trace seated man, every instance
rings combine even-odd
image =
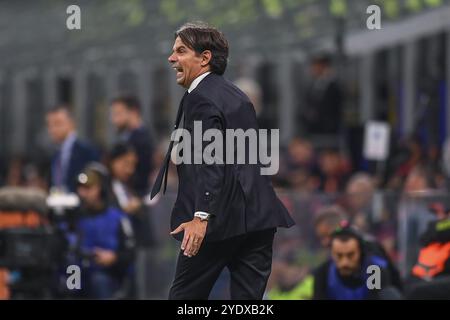
[[[76,222],[76,232],[79,236],[78,245],[81,255],[82,293],[84,297],[95,299],[108,299],[116,297],[118,292],[123,286],[123,281],[129,272],[133,256],[134,240],[131,225],[125,213],[120,210],[109,205],[108,196],[108,184],[105,173],[100,165],[90,165],[78,177],[78,184],[77,191],[82,203],[80,219]]]
[[[384,258],[371,253],[366,249],[364,240],[357,231],[348,226],[345,226],[336,230],[331,237],[331,258],[319,267],[314,273],[314,288],[313,299],[346,300],[396,299],[400,299],[400,294],[397,289],[393,286],[390,277],[390,273],[387,268],[388,263]],[[378,266],[380,271],[379,288],[369,288],[368,279],[373,273],[368,272],[368,267],[373,265]]]
[[[316,235],[319,240],[322,247],[329,249],[331,244],[331,238],[334,231],[342,225],[348,224],[348,214],[344,209],[336,205],[325,207],[320,210],[315,218],[314,223],[315,231]],[[400,274],[396,266],[382,245],[372,236],[359,230],[358,233],[363,239],[365,249],[369,254],[381,257],[387,262],[387,267],[392,284],[401,292],[403,291],[403,286]]]

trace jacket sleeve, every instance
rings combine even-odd
[[[213,152],[211,154],[215,160],[206,162],[203,156],[203,152],[207,146],[214,142],[215,138],[213,136],[210,141],[202,141],[201,149],[194,147],[192,156],[194,160],[193,164],[196,177],[195,194],[195,212],[201,211],[214,215],[216,214],[211,206],[220,194],[224,181],[224,172],[225,168],[224,149],[225,138],[224,134],[224,122],[223,117],[218,108],[209,100],[197,94],[193,102],[188,105],[189,111],[187,111],[188,117],[187,121],[194,122],[195,128],[195,121],[200,121],[202,126],[202,137],[207,130],[216,128],[216,132],[222,134],[222,142],[213,143],[222,150],[222,154]],[[201,159],[201,164],[195,164],[195,158]],[[198,139],[194,133],[193,137]]]

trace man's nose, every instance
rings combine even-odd
[[[341,263],[342,267],[348,267],[350,264],[350,262],[347,258],[345,261],[344,259]]]
[[[176,55],[172,54],[168,57],[168,61],[171,63],[175,62],[176,60],[175,56]]]

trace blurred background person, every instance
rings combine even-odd
[[[49,187],[49,182],[45,174],[42,172],[46,171],[36,163],[20,156],[15,156],[11,158],[8,166],[5,166],[5,181],[2,183],[11,187],[13,186],[18,187],[33,187],[41,189],[47,191]],[[0,186],[2,185],[0,182]]]
[[[323,248],[328,250],[331,245],[331,240],[334,232],[342,228],[342,226],[352,226],[357,232],[363,241],[366,252],[383,258],[386,262],[386,270],[388,271],[392,284],[397,290],[401,291],[403,290],[403,286],[401,277],[397,267],[385,248],[379,241],[370,234],[350,223],[349,218],[351,217],[347,211],[338,205],[333,205],[322,208],[317,214],[314,221],[316,236],[319,240],[322,247]]]
[[[145,206],[142,198],[138,196],[137,192],[133,188],[131,180],[135,173],[136,167],[138,161],[136,152],[133,146],[123,143],[119,143],[112,148],[109,154],[109,168],[111,176],[111,187],[113,203],[123,211],[128,214],[132,222],[138,247],[139,246],[151,246],[154,242],[154,236],[152,233],[152,226]]]
[[[81,171],[88,163],[99,159],[98,153],[93,147],[79,139],[77,135],[75,121],[68,107],[61,105],[47,111],[46,120],[48,132],[52,141],[58,145],[58,151],[53,157],[51,163],[51,179],[50,188],[57,188],[66,192],[75,192],[76,188],[76,183],[78,175]]]
[[[131,185],[136,193],[140,196],[142,196],[149,192],[149,176],[152,169],[153,145],[149,130],[145,127],[142,119],[140,102],[136,97],[129,95],[123,95],[114,99],[111,104],[111,121],[116,128],[119,135],[119,141],[124,142],[134,147],[137,157],[136,169],[131,180]]]
[[[16,156],[11,159],[7,168],[5,176],[6,176],[5,180],[5,184],[9,186],[22,186],[24,183],[24,174],[23,170],[24,166],[24,160],[21,156]]]
[[[99,164],[91,164],[79,174],[77,182],[77,193],[81,201],[81,217],[77,222],[76,231],[79,237],[79,249],[82,254],[82,279],[83,296],[92,299],[107,299],[123,297],[127,295],[130,286],[129,277],[131,272],[130,268],[133,262],[135,241],[132,226],[126,214],[118,208],[113,207],[108,198],[109,192],[107,173],[105,168]]]
[[[300,122],[303,126],[306,134],[314,136],[326,136],[336,141],[335,138],[339,136],[342,129],[342,112],[343,96],[340,88],[337,79],[332,63],[332,57],[326,53],[321,53],[312,58],[310,64],[310,73],[311,77],[310,82],[306,91],[305,104],[300,113]]]
[[[277,249],[274,253],[274,258],[271,276],[266,289],[266,298],[270,300],[307,300],[312,299],[313,279],[310,273],[310,267],[301,262],[301,257],[302,253],[297,249],[303,245],[300,236],[299,238],[300,231],[298,227],[293,227],[286,233],[284,233],[278,237],[275,246]]]
[[[429,207],[429,201],[430,197],[435,196],[437,191],[434,182],[430,173],[425,166],[418,165],[411,170],[406,179],[398,208],[398,225],[397,236],[398,250],[401,255],[399,259],[399,269],[405,277],[414,264],[420,248],[420,235],[424,233],[428,225],[428,223],[436,219]]]
[[[431,208],[436,215],[437,220],[429,223],[426,230],[420,237],[420,249],[416,263],[406,281],[407,297],[409,299],[431,300],[440,299],[450,300],[450,210],[441,203],[432,203]]]
[[[130,145],[123,143],[119,143],[114,146],[109,153],[108,160],[111,177],[111,182],[112,194],[116,203],[122,210],[130,215],[136,214],[142,208],[142,201],[135,194],[135,192],[130,184],[132,175],[134,175],[137,161],[137,157],[135,149]]]
[[[263,96],[261,87],[258,82],[250,78],[245,77],[235,80],[234,84],[248,96],[254,107],[259,127],[265,129],[270,129],[270,121],[265,114],[263,108]]]
[[[357,173],[351,176],[345,188],[345,208],[349,215],[349,222],[353,225],[357,226],[360,230],[368,231],[370,226],[372,226],[373,212],[373,198],[375,191],[375,187],[373,179],[368,173]]]
[[[318,161],[320,179],[319,190],[325,193],[331,194],[341,192],[343,191],[347,182],[351,169],[350,165],[344,155],[340,153],[338,149],[334,147],[327,147],[320,151]]]
[[[442,151],[441,165],[445,180],[445,186],[448,191],[450,188],[450,138],[447,138],[443,146]]]
[[[347,216],[344,210],[340,206],[334,205],[322,208],[317,214],[314,221],[314,225],[316,236],[319,240],[320,244],[323,248],[329,248],[331,243],[331,237],[334,231],[340,226],[342,222],[347,221]]]
[[[363,238],[354,230],[350,227],[346,226],[333,232],[330,244],[330,252],[331,258],[326,262],[315,270],[314,275],[314,292],[313,299],[320,300],[372,300],[395,299],[401,299],[401,294],[395,286],[391,279],[387,261],[382,257],[371,252],[367,251]],[[368,277],[367,268],[372,265],[380,267],[380,289],[369,289],[367,283]]]
[[[275,180],[284,180],[288,186],[298,192],[310,193],[317,190],[320,182],[316,156],[314,147],[310,141],[299,137],[294,137],[289,143],[280,160],[280,170],[278,176]]]
[[[3,186],[5,184],[7,168],[6,162],[3,156],[0,156],[0,186]]]
[[[415,167],[426,165],[426,158],[423,145],[417,135],[412,137],[409,137],[402,141],[399,141],[398,145],[395,146],[393,154],[388,161],[389,165],[387,187],[393,190],[402,192],[402,188],[408,176]]]
[[[127,214],[132,224],[136,242],[136,267],[133,282],[132,295],[128,298],[135,298],[142,297],[146,287],[146,283],[150,283],[155,284],[155,265],[154,250],[157,240],[153,218],[153,208],[146,205],[144,199],[137,194],[133,187],[131,179],[135,173],[137,161],[137,155],[134,147],[125,143],[118,143],[110,150],[108,158],[108,164],[111,176],[111,192],[113,204],[119,208]]]

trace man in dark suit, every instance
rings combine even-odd
[[[175,277],[169,296],[170,299],[207,299],[212,288],[221,271],[226,267],[231,271],[231,299],[262,299],[271,269],[273,237],[277,227],[291,227],[294,223],[287,211],[276,196],[267,176],[262,176],[260,172],[261,164],[205,163],[200,164],[190,164],[184,163],[177,165],[179,181],[178,195],[172,213],[171,225],[175,238],[182,241]],[[228,43],[222,33],[215,29],[201,24],[186,24],[176,32],[173,50],[169,60],[176,72],[177,83],[187,89],[179,107],[175,127],[176,129],[184,116],[184,129],[193,132],[194,121],[201,121],[203,132],[209,129],[216,129],[223,133],[228,129],[258,130],[254,108],[246,95],[230,82],[222,77],[227,65],[228,51]],[[156,179],[152,192],[152,197],[158,193],[162,184],[166,185],[170,154],[174,145],[172,140],[164,163]],[[233,148],[234,156],[237,148]],[[193,148],[194,153],[199,151]]]
[[[75,123],[70,111],[66,106],[57,106],[47,112],[46,119],[48,132],[52,141],[58,145],[58,150],[52,158],[51,165],[51,181],[50,186],[66,192],[76,192],[77,175],[84,169],[87,164],[94,161],[98,161],[99,157],[97,151],[91,146],[78,138],[75,128]]]
[[[115,98],[112,102],[111,107],[111,119],[119,134],[119,140],[130,145],[135,149],[138,159],[136,169],[131,181],[131,185],[134,191],[141,197],[148,193],[149,187],[149,177],[152,167],[152,163],[153,145],[150,133],[144,125],[142,118],[140,102],[137,98],[131,95],[124,95]]]
[[[311,62],[310,71],[312,77],[307,89],[305,97],[305,106],[300,115],[300,122],[307,132],[306,133],[314,136],[321,135],[336,136],[340,134],[342,121],[342,94],[335,71],[332,66],[332,57],[326,54],[321,54],[314,57]]]

